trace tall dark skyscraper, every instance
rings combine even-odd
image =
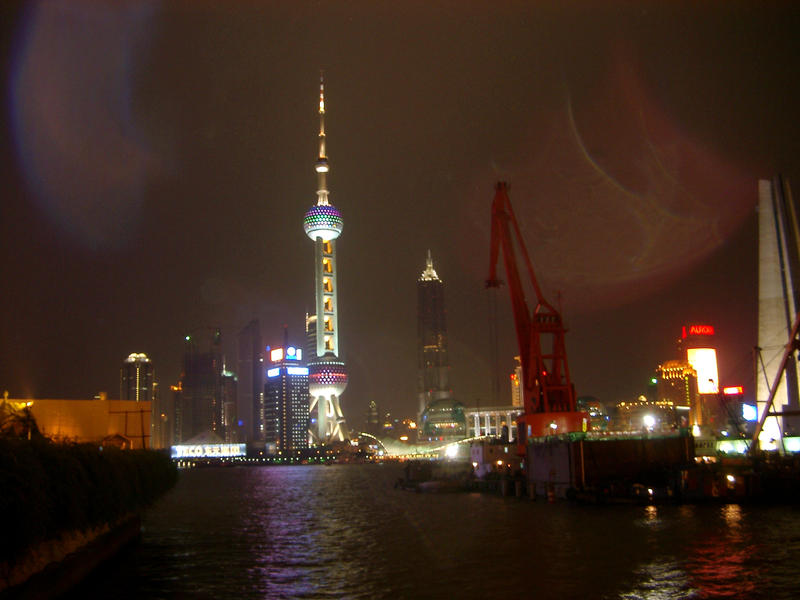
[[[177,442],[185,442],[195,436],[210,431],[224,440],[223,412],[225,400],[224,361],[220,331],[216,328],[208,339],[198,335],[186,335],[185,340],[183,371],[179,385],[176,390],[175,410],[176,414],[176,433],[175,438]]]
[[[250,443],[256,441],[264,441],[263,404],[264,378],[264,364],[263,347],[259,321],[253,319],[238,335],[238,371],[237,406],[238,420],[242,422],[240,430],[243,435],[239,441]]]
[[[418,407],[420,416],[429,403],[435,400],[450,399],[453,395],[449,385],[449,377],[450,365],[448,356],[443,284],[434,268],[430,252],[428,251],[426,267],[418,279]]]
[[[288,345],[288,336],[285,336],[284,345],[278,348],[270,348],[264,388],[264,421],[265,439],[268,451],[274,443],[276,452],[291,452],[308,448],[309,426],[309,369],[303,361],[302,348]]]
[[[120,400],[145,401],[152,401],[154,394],[154,371],[152,363],[145,353],[132,353],[125,360],[120,371]]]

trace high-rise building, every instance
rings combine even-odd
[[[365,431],[370,434],[377,436],[380,432],[379,414],[375,400],[370,400],[366,413],[365,426]]]
[[[451,399],[453,394],[449,386],[449,373],[450,369],[445,316],[443,283],[434,269],[430,251],[428,251],[426,267],[418,279],[417,287],[418,291],[418,408],[420,416],[432,401]]]
[[[175,442],[184,442],[202,433],[211,431],[224,440],[223,407],[225,402],[223,377],[224,363],[220,330],[216,328],[208,340],[198,335],[186,335],[185,340],[183,370],[179,384],[175,389],[176,432]]]
[[[226,369],[223,364],[222,381],[222,405],[221,409],[222,437],[226,443],[236,443],[240,442],[238,422],[237,400],[238,378],[236,374]]]
[[[154,371],[152,363],[145,353],[131,353],[124,361],[120,373],[120,400],[145,401],[152,401],[154,390]]]
[[[164,442],[168,437],[165,432],[168,426],[167,419],[162,417],[163,407],[156,392],[157,386],[154,377],[154,369],[152,363],[145,353],[131,353],[124,361],[120,371],[120,399],[125,400],[139,402],[145,401],[150,403],[151,410],[149,442],[146,446],[157,448],[164,448]]]
[[[289,345],[287,336],[282,347],[268,349],[268,364],[264,389],[265,425],[265,439],[268,449],[273,443],[277,452],[283,453],[297,451],[308,448],[309,399],[309,369],[303,362],[302,348]]]
[[[656,372],[656,396],[655,401],[664,405],[668,403],[674,407],[676,424],[680,426],[696,425],[703,425],[707,420],[706,416],[702,414],[703,405],[698,402],[697,372],[686,359],[680,360],[669,360],[658,366]]]
[[[522,369],[520,356],[515,356],[514,359],[516,363],[514,370],[510,375],[511,383],[511,405],[515,407],[522,407],[523,403],[522,392],[523,388],[522,381]]]
[[[679,349],[681,360],[685,360],[695,372],[696,391],[695,402],[690,408],[689,423],[693,428],[700,427],[720,428],[725,420],[723,416],[720,395],[721,388],[719,379],[717,357],[714,339],[715,331],[713,325],[703,324],[690,324],[682,327]]]
[[[330,169],[326,153],[324,85],[321,78],[319,102],[319,154],[315,167],[317,175],[317,202],[306,213],[304,219],[304,231],[314,243],[315,293],[315,315],[306,319],[307,335],[314,336],[313,354],[309,352],[309,381],[311,424],[308,433],[312,443],[321,445],[344,440],[346,430],[345,421],[339,398],[347,386],[347,373],[345,364],[340,358],[338,319],[338,299],[336,241],[342,232],[343,224],[341,213],[330,203],[327,182],[327,175]]]
[[[793,200],[788,182],[781,175],[769,180],[759,180],[758,229],[759,233],[758,344],[764,375],[757,377],[756,398],[759,418],[763,415],[769,399],[770,389],[778,376],[785,349],[790,342],[790,337],[800,306],[800,259],[797,254],[800,241],[797,219],[797,207]],[[791,352],[776,390],[771,412],[782,413],[800,411],[798,364]],[[800,428],[797,417],[771,416],[766,418],[762,431],[759,437],[762,449],[776,450],[782,447],[778,441],[785,432]]]
[[[239,442],[248,443],[264,440],[263,407],[263,384],[264,362],[262,340],[259,321],[253,319],[238,335],[238,361],[237,366],[239,379],[237,389],[237,419],[241,422]]]

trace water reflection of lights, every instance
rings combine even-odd
[[[731,533],[738,532],[741,525],[742,515],[741,505],[736,504],[727,504],[722,509],[722,515],[726,523],[731,530]]]
[[[653,505],[648,505],[642,508],[644,512],[643,517],[637,520],[637,524],[648,529],[660,529],[662,525],[662,521],[659,515],[657,506]]]
[[[760,577],[758,563],[754,559],[759,553],[754,545],[746,543],[742,531],[743,514],[740,505],[728,504],[720,507],[720,516],[724,525],[719,533],[706,539],[691,549],[687,558],[686,567],[694,586],[698,588],[704,597],[719,597],[742,598],[751,597],[757,590],[757,583]]]
[[[674,600],[694,597],[696,590],[692,589],[688,576],[677,561],[672,557],[664,557],[653,561],[636,570],[640,580],[637,586],[626,593],[621,594],[621,598],[641,600]]]

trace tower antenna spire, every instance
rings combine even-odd
[[[324,75],[323,71],[320,71],[320,86],[319,109],[320,120],[319,139],[319,159],[322,160],[326,158],[324,117],[325,111],[324,88]]]
[[[317,205],[324,206],[329,204],[327,184],[327,174],[329,170],[329,166],[326,154],[326,142],[324,118],[325,114],[324,91],[324,80],[323,71],[320,72],[319,120],[320,118],[319,139],[319,155],[315,167],[317,174],[318,185],[317,196]]]

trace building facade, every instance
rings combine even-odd
[[[145,353],[131,353],[124,361],[120,371],[120,399],[134,401],[152,401],[154,393],[154,369],[152,363]]]
[[[418,398],[418,410],[420,419],[427,407],[434,401],[452,399],[453,396],[449,380],[450,369],[445,311],[443,283],[434,268],[430,251],[428,251],[426,265],[417,282],[418,302],[418,380],[417,384]]]
[[[702,427],[711,430],[718,430],[723,427],[726,420],[723,413],[721,403],[721,389],[715,340],[715,330],[713,325],[707,324],[689,324],[682,327],[679,343],[679,352],[682,360],[689,364],[695,373],[696,389],[696,398],[690,410],[689,423],[697,434]]]
[[[238,349],[237,366],[238,382],[236,396],[236,404],[237,420],[242,422],[239,428],[239,442],[250,443],[257,441],[264,441],[263,406],[263,397],[264,383],[263,378],[264,366],[263,348],[259,320],[252,320],[238,335]]]
[[[345,364],[340,357],[338,313],[338,268],[336,254],[336,242],[342,232],[343,222],[340,211],[330,202],[326,176],[330,169],[326,151],[324,85],[321,78],[319,102],[319,153],[315,168],[317,175],[317,201],[305,214],[303,225],[305,233],[314,243],[315,297],[315,312],[306,319],[307,336],[314,339],[308,355],[309,385],[311,422],[307,433],[312,444],[321,445],[344,440],[347,433],[344,415],[341,407],[340,398],[347,385],[347,372]]]
[[[208,337],[202,334],[185,336],[185,340],[182,375],[178,385],[173,387],[175,407],[175,442],[180,443],[207,432],[212,432],[221,439],[225,438],[223,414],[226,400],[225,395],[226,389],[223,373],[225,369],[220,329],[214,329]]]
[[[669,403],[675,408],[676,425],[684,427],[696,424],[703,425],[708,419],[704,412],[704,406],[699,399],[697,380],[697,373],[688,360],[668,360],[656,368],[656,402]]]
[[[273,447],[277,453],[289,453],[308,449],[309,405],[309,370],[303,361],[302,348],[290,346],[286,341],[282,347],[268,349],[268,363],[264,388],[265,426],[265,440],[268,451]]]

